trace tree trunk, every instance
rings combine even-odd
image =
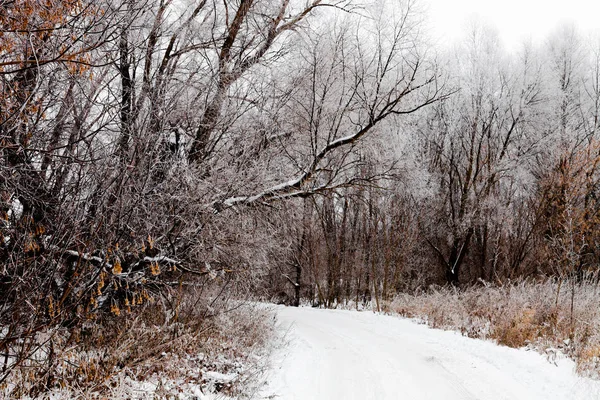
[[[458,286],[459,282],[459,272],[469,247],[470,241],[472,237],[474,232],[473,228],[469,228],[465,238],[462,242],[460,239],[455,239],[452,246],[448,263],[446,271],[446,278],[448,283],[454,286]]]

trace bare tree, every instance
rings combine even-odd
[[[468,254],[478,243],[481,254],[479,277],[493,278],[487,271],[488,260],[495,260],[498,256],[490,246],[494,241],[492,237],[504,234],[499,231],[509,214],[497,214],[498,203],[507,196],[508,202],[502,205],[510,209],[510,199],[515,197],[514,185],[520,177],[514,173],[519,169],[519,161],[531,156],[524,140],[528,140],[528,127],[532,111],[541,100],[538,74],[522,75],[507,68],[494,37],[480,29],[474,29],[465,51],[457,54],[458,68],[466,72],[456,84],[459,90],[452,98],[436,107],[423,131],[426,136],[427,153],[430,161],[430,169],[439,181],[435,183],[440,197],[438,216],[424,224],[426,240],[437,256],[449,283],[458,284],[461,268]],[[493,221],[493,214],[504,220]]]

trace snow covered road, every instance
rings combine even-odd
[[[257,398],[280,400],[389,400],[430,400],[587,400],[600,399],[600,382],[576,376],[571,361],[564,359],[558,361],[558,366],[548,362],[546,358],[534,352],[498,346],[490,342],[466,338],[457,333],[430,329],[405,319],[364,312],[276,307],[281,329],[288,330],[286,337],[289,344],[277,352],[275,364],[268,378],[268,385]]]

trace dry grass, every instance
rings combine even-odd
[[[536,283],[526,282],[500,287],[482,286],[461,290],[450,288],[432,288],[427,292],[414,295],[401,294],[390,305],[391,310],[404,316],[418,318],[435,328],[458,330],[464,335],[476,338],[493,339],[501,344],[515,348],[529,346],[544,352],[549,349],[558,349],[576,361],[578,372],[584,375],[600,377],[600,286],[591,280],[580,283],[574,283],[569,281]]]
[[[103,322],[95,321],[76,330],[45,332],[39,336],[41,357],[46,365],[37,364],[34,356],[14,371],[10,377],[0,388],[0,398],[46,398],[52,394],[52,399],[102,399],[195,398],[200,393],[218,393],[225,396],[245,397],[267,362],[267,344],[273,329],[269,311],[264,307],[238,303],[212,305],[218,312],[209,307],[198,307],[195,300],[188,304],[182,303],[175,314],[161,304],[150,306],[134,318],[125,314],[120,318],[111,318]],[[215,380],[214,375],[228,377],[224,381]],[[53,357],[47,357],[50,350]]]

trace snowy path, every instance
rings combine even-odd
[[[573,373],[573,363],[563,359],[556,366],[537,353],[498,346],[490,342],[466,338],[456,333],[430,329],[405,319],[359,312],[277,307],[277,312],[281,329],[289,330],[287,336],[288,346],[280,350],[268,380],[268,386],[257,398],[280,400],[385,400],[389,399],[430,400],[587,400],[600,399],[600,382],[578,377]]]

